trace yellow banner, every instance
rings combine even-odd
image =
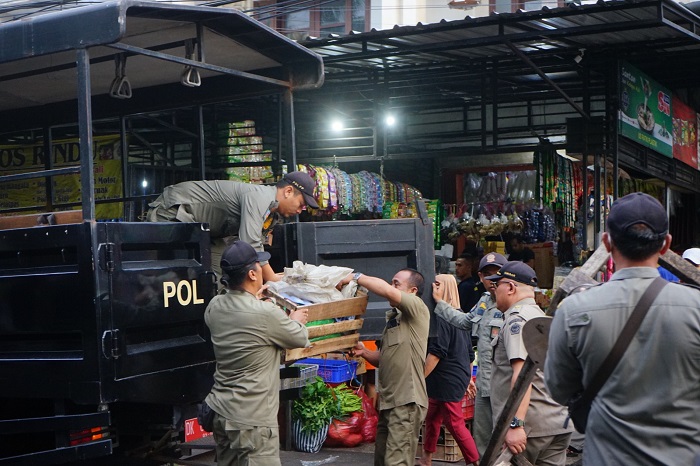
[[[95,200],[116,199],[123,197],[122,183],[121,148],[119,134],[93,137]],[[46,201],[46,178],[37,178],[0,183],[0,209],[27,207],[39,207],[35,210],[23,212],[28,213],[45,211]],[[5,175],[44,170],[45,166],[45,157],[43,143],[24,145],[0,145],[0,173]],[[80,191],[81,187],[79,174],[52,176],[53,204],[81,202]],[[53,140],[51,155],[54,168],[80,165],[79,139]],[[118,219],[123,217],[123,203],[96,204],[96,219]]]

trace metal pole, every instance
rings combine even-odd
[[[205,149],[204,119],[203,112],[203,105],[198,105],[196,110],[197,112],[198,136],[198,146],[199,160],[200,177],[203,181],[206,179]]]
[[[53,168],[52,140],[52,132],[50,127],[47,124],[43,129],[43,141],[44,163],[45,169],[50,170]],[[45,184],[46,206],[48,212],[53,211],[53,185],[51,177],[45,177]]]
[[[120,116],[119,123],[120,121],[120,148],[122,172],[122,197],[130,197],[132,193],[128,193],[128,186],[127,182],[128,170],[128,146],[126,124],[126,119],[124,116]],[[135,210],[132,206],[130,218],[125,220],[133,221],[133,214]],[[122,216],[125,217],[125,211],[122,211]],[[124,202],[123,205],[122,209],[125,209]],[[131,203],[133,207],[133,202],[131,202]]]
[[[284,92],[284,104],[286,111],[286,115],[287,117],[285,122],[287,127],[286,135],[287,137],[287,155],[285,158],[287,161],[288,171],[292,171],[296,170],[297,159],[296,158],[295,122],[294,115],[294,106],[293,97],[291,89],[287,88]]]
[[[77,71],[78,85],[77,92],[80,147],[81,185],[81,198],[83,218],[87,222],[95,219],[94,177],[93,170],[93,151],[91,97],[90,68],[89,54],[86,48],[76,49],[77,61]]]

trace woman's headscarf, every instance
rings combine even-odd
[[[439,274],[434,278],[441,284],[440,288],[442,291],[441,299],[446,302],[455,309],[461,309],[457,283],[455,277],[450,274]]]

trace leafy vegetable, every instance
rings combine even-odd
[[[337,398],[333,389],[327,386],[321,377],[315,376],[302,390],[302,394],[300,398],[294,401],[292,411],[293,418],[301,421],[303,432],[315,432],[329,424],[332,418],[339,417],[341,413]]]
[[[292,414],[293,418],[301,421],[303,432],[316,432],[326,425],[334,418],[342,419],[353,413],[362,411],[362,399],[358,396],[344,383],[334,388],[328,386],[321,377],[316,376],[302,390],[301,397],[293,402]]]
[[[341,417],[345,417],[355,412],[362,412],[362,399],[351,390],[344,382],[333,389],[338,399],[341,413]]]

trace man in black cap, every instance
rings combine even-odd
[[[533,269],[521,261],[509,261],[504,264],[496,274],[485,277],[494,283],[497,308],[504,313],[504,322],[493,347],[493,369],[491,381],[491,402],[495,424],[503,409],[518,376],[528,355],[522,336],[522,329],[525,323],[532,318],[544,316],[544,312],[539,308],[534,299],[534,289],[537,285],[537,278]],[[532,465],[566,465],[566,452],[573,427],[564,427],[567,416],[566,409],[551,398],[545,387],[542,372],[538,369],[532,382],[521,402],[506,434],[505,445],[514,454],[522,454]]]
[[[163,193],[152,203],[146,217],[147,221],[158,222],[172,221],[189,222],[208,222],[212,239],[212,267],[220,276],[221,272],[218,267],[222,252],[231,241],[239,239],[249,243],[257,252],[263,252],[267,237],[281,217],[287,217],[301,213],[304,207],[319,208],[314,196],[315,180],[305,172],[297,171],[286,174],[274,187],[223,180],[189,181],[166,187]],[[262,263],[265,282],[280,280],[266,260]]]
[[[700,405],[700,294],[697,289],[669,282],[656,296],[641,324],[615,368],[593,400],[588,418],[583,454],[585,465],[655,464],[660,465],[692,464],[700,450]],[[659,274],[656,268],[658,257],[669,249],[672,238],[668,231],[668,218],[665,208],[648,194],[632,193],[615,201],[611,207],[602,241],[614,260],[615,272],[608,282],[564,299],[557,310],[550,330],[549,347],[545,365],[546,384],[555,400],[565,404],[588,386],[608,355],[642,295]]]
[[[263,285],[261,262],[271,258],[268,252],[256,252],[249,244],[237,240],[224,251],[220,264],[224,274],[222,279],[227,289],[212,299],[205,312],[205,322],[210,331],[216,360],[213,386],[205,401],[215,413],[213,424],[218,466],[234,466],[252,464],[270,466],[280,466],[277,414],[279,405],[279,368],[282,350],[309,346],[308,332],[305,326],[308,316],[308,309],[293,310],[288,317],[284,311],[272,303],[257,299]]]

